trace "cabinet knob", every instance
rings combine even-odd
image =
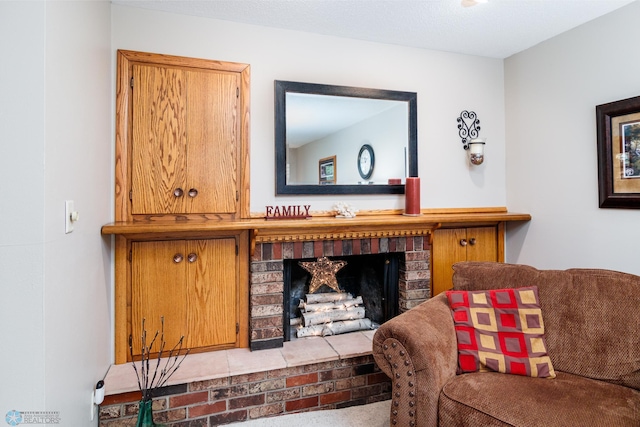
[[[471,238],[470,240],[469,238],[469,243],[470,245],[474,245],[476,244],[476,240],[475,238]]]
[[[188,192],[188,196],[193,198],[197,196],[198,194],[198,190],[194,188],[191,188]]]
[[[173,258],[173,262],[177,264],[178,263],[182,262],[184,258],[182,254],[178,253],[176,254],[175,254]]]
[[[467,241],[466,239],[461,239],[459,243],[462,246],[466,246],[468,242]]]
[[[175,197],[179,197],[183,196],[184,192],[182,188],[176,188],[173,193]]]
[[[197,254],[193,253],[189,253],[191,254],[188,254],[187,258],[190,263],[192,263],[196,261],[198,257]]]

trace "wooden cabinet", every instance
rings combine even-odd
[[[127,224],[154,224],[155,233],[116,237],[115,343],[116,363],[123,363],[130,359],[128,344],[130,335],[137,343],[143,318],[148,335],[160,329],[160,318],[165,318],[165,341],[172,346],[184,335],[185,345],[195,351],[248,346],[248,230],[202,233],[176,231],[172,226],[207,221],[233,221],[249,217],[249,89],[250,67],[246,64],[119,50],[117,54],[115,212],[115,221]]]
[[[205,214],[209,213],[226,214],[236,214],[239,195],[238,182],[239,136],[241,132],[239,117],[239,88],[241,83],[239,74],[219,71],[175,68],[162,65],[135,65],[133,66],[132,151],[132,214]]]
[[[503,242],[504,238],[503,223],[493,226],[483,226],[462,228],[438,229],[434,230],[432,244],[432,297],[453,287],[452,279],[453,275],[452,265],[461,261],[503,261],[504,255]]]
[[[128,51],[118,51],[118,77],[116,106],[116,221],[170,219],[236,219],[249,217],[249,184],[248,139],[249,65],[242,64]]]
[[[139,342],[142,320],[145,319],[145,328],[150,336],[161,328],[160,319],[164,316],[166,345],[173,346],[184,335],[185,347],[192,348],[234,347],[236,343],[239,330],[238,283],[239,270],[236,238],[223,238],[196,240],[157,241],[132,242],[131,313],[133,342]]]

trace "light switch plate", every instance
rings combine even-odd
[[[67,234],[71,233],[74,229],[74,225],[72,220],[71,219],[71,215],[73,211],[74,213],[74,201],[72,200],[66,200],[65,203],[65,234]]]

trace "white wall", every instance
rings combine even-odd
[[[640,214],[638,210],[602,209],[598,208],[598,185],[595,105],[640,95],[640,60],[636,53],[640,32],[640,2],[635,3],[511,57],[505,61],[506,122],[507,146],[507,199],[510,210],[530,212],[533,219],[527,225],[510,226],[507,242],[507,260],[531,265],[541,268],[602,267],[640,274],[637,239]]]
[[[100,235],[100,227],[112,218],[112,103],[110,36],[110,7],[107,1],[77,2],[0,2],[0,46],[3,53],[1,114],[2,142],[0,216],[0,280],[4,305],[0,311],[4,349],[0,393],[0,416],[10,411],[58,411],[62,426],[97,425],[97,420],[90,421],[90,397],[94,384],[103,377],[111,362],[110,293],[110,270],[109,245]],[[81,218],[72,234],[64,234],[64,199],[73,199]]]
[[[396,195],[376,196],[275,196],[274,111],[274,79],[417,92],[419,169],[423,207],[506,206],[504,163],[504,106],[503,61],[491,59],[401,47],[311,34],[112,5],[113,49],[125,49],[246,63],[251,64],[251,212],[264,212],[265,205],[311,204],[313,210],[329,210],[336,201],[346,201],[360,209],[391,209],[404,207],[404,197]],[[456,119],[463,109],[476,110],[481,121],[482,136],[488,138],[485,165],[469,168],[457,131]]]
[[[3,303],[0,312],[1,341],[4,349],[0,366],[0,418],[10,410],[43,410],[45,401],[44,384],[44,246],[44,117],[45,113],[44,82],[45,56],[45,5],[41,2],[0,2],[0,50],[3,64],[0,68],[0,152],[0,289]]]

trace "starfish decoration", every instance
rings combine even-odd
[[[345,261],[331,261],[326,257],[319,257],[316,262],[299,262],[299,265],[313,275],[309,286],[309,294],[314,293],[324,284],[338,292],[342,292],[337,282],[336,273],[348,263]]]

